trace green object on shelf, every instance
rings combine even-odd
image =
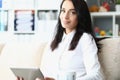
[[[120,4],[120,0],[116,0],[116,4]]]
[[[107,33],[108,36],[112,36],[112,32],[110,31],[108,32]]]

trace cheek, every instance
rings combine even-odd
[[[75,18],[71,20],[74,20],[72,21],[75,26],[77,26],[78,22],[78,20],[79,19]]]

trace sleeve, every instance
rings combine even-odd
[[[86,75],[82,77],[79,79],[77,80],[104,80],[103,77],[103,76],[100,69],[100,64],[99,64],[97,52],[98,52],[97,46],[95,42],[95,41],[90,34],[84,33],[82,37],[81,38],[81,44],[80,42],[82,49],[83,55],[83,59],[86,72]]]

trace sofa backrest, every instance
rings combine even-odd
[[[40,65],[42,54],[47,43],[34,42],[30,43],[22,42],[23,43],[16,42],[18,43],[14,42],[16,43],[6,43],[0,47],[1,52],[0,59],[0,80],[16,80],[16,77],[15,76],[10,69],[10,67],[39,67]]]
[[[42,43],[36,42],[28,43],[24,42],[26,43],[21,43],[15,42],[17,43],[6,43],[3,48],[1,52],[1,53],[0,57],[2,61],[4,61],[5,64],[6,62],[8,66],[19,67],[32,67],[36,66],[34,67],[39,67],[40,65],[42,53],[43,53],[45,45],[46,45],[46,43]]]
[[[101,51],[98,55],[99,57],[100,62],[102,67],[102,69],[106,78],[105,80],[120,80],[120,38],[107,38],[109,39],[104,39],[99,42],[102,44]]]

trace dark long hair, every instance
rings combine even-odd
[[[71,0],[74,6],[77,13],[78,21],[77,27],[76,28],[76,32],[70,44],[69,49],[70,50],[74,50],[76,47],[79,41],[79,40],[83,34],[85,32],[92,35],[94,40],[95,40],[96,44],[97,42],[97,41],[94,34],[92,26],[91,18],[88,7],[85,1],[83,0]],[[62,27],[60,19],[60,14],[59,14],[57,26],[55,27],[57,27],[57,31],[53,40],[51,44],[51,47],[52,51],[56,49],[61,41],[62,40],[63,32],[66,30]],[[62,5],[65,0],[63,0],[61,4],[60,9],[62,8]]]

